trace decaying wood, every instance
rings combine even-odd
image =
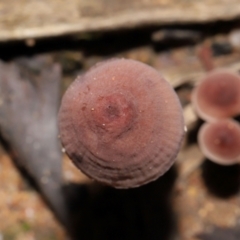
[[[0,41],[14,40],[54,36],[58,36],[67,34],[80,33],[88,31],[95,31],[110,30],[118,28],[132,28],[138,26],[157,24],[159,25],[175,23],[202,23],[207,21],[224,20],[232,19],[240,16],[240,7],[239,0],[198,0],[193,1],[177,0],[135,0],[131,1],[125,0],[122,1],[114,0],[109,1],[105,0],[73,0],[69,2],[62,0],[44,0],[40,1],[24,0],[17,1],[13,0],[6,1],[0,0]]]
[[[32,58],[25,58],[17,59],[13,62],[9,63],[0,62],[0,132],[2,137],[7,144],[9,151],[17,165],[26,170],[31,177],[35,180],[38,186],[55,213],[62,222],[66,222],[67,215],[66,214],[65,201],[62,192],[63,179],[62,178],[62,157],[60,145],[58,139],[58,133],[56,117],[60,98],[59,91],[61,75],[60,66],[52,62],[51,58],[45,57],[36,57]]]

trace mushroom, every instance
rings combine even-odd
[[[210,121],[215,121],[216,119],[220,119],[232,117],[240,113],[240,76],[227,70],[222,69],[220,70],[215,70],[207,74],[204,78],[200,83],[193,91],[192,98],[192,102],[196,112],[203,120]]]
[[[98,64],[90,69],[86,74],[78,78],[72,83],[63,97],[59,115],[59,121],[60,137],[67,154],[76,166],[91,178],[116,188],[128,188],[140,186],[156,179],[167,171],[174,162],[181,145],[184,134],[184,124],[182,110],[179,100],[175,92],[168,82],[155,70],[147,65],[133,60],[121,59],[113,59]]]
[[[222,119],[215,122],[208,123],[204,123],[201,127],[198,134],[198,140],[199,146],[205,156],[209,159],[216,163],[223,165],[230,165],[239,162],[240,158],[240,126],[238,122],[234,120],[230,119]]]
[[[206,42],[200,46],[198,50],[197,55],[199,59],[202,64],[202,65],[206,71],[210,71],[214,69],[215,68],[213,58],[213,53],[209,42]]]

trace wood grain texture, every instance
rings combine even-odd
[[[197,1],[177,0],[134,0],[130,1],[104,0],[81,0],[72,0],[70,4],[66,1],[62,0],[44,0],[40,1],[26,0],[17,1],[13,0],[6,1],[0,0],[0,41],[15,40],[55,36],[93,31],[111,30],[118,28],[132,28],[138,26],[158,24],[157,25],[176,23],[202,23],[207,21],[224,20],[232,19],[240,16],[240,7],[239,0],[201,0]]]

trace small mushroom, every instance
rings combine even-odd
[[[86,74],[76,79],[69,88],[63,97],[59,115],[59,124],[61,141],[68,155],[79,169],[93,179],[118,188],[128,188],[140,186],[156,179],[167,171],[174,162],[182,142],[184,133],[184,124],[182,110],[179,100],[170,84],[153,68],[137,61],[124,59],[113,59],[98,64],[90,69]]]
[[[234,120],[230,119],[223,119],[218,121],[210,123],[206,123],[202,125],[200,129],[198,134],[198,138],[199,146],[205,156],[209,159],[216,163],[223,165],[230,165],[239,162],[240,158],[240,126],[238,122]]]
[[[217,119],[229,118],[239,114],[240,112],[240,76],[229,71],[221,69],[223,70],[216,70],[209,73],[206,76],[200,83],[193,91],[192,98],[192,102],[197,114],[204,120],[209,121],[213,121]]]

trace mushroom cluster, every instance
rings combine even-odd
[[[201,127],[198,136],[199,147],[207,158],[219,164],[226,165],[234,164],[240,161],[240,124],[232,118],[240,114],[240,76],[232,72],[222,69],[220,70],[213,70],[207,73],[200,83],[200,84],[195,87],[192,94],[192,103],[195,110],[199,117],[206,121]]]
[[[140,186],[156,179],[167,171],[174,162],[181,145],[184,134],[184,124],[182,110],[179,100],[174,90],[170,85],[156,70],[145,64],[133,60],[123,59],[113,59],[97,64],[82,76],[77,78],[70,86],[64,95],[59,113],[59,122],[60,138],[68,156],[79,169],[91,178],[108,185],[118,188],[128,188]]]

